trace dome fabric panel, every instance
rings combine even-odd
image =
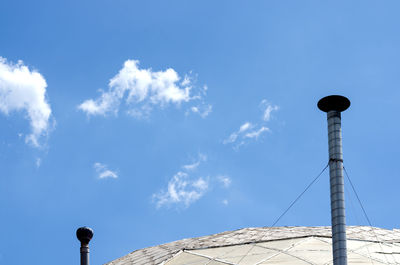
[[[263,227],[259,228],[247,228],[196,238],[185,239],[161,245],[138,250],[105,265],[185,265],[218,265],[222,264],[239,265],[288,264],[295,265],[299,264],[329,265],[333,264],[332,257],[331,231],[329,227]],[[379,228],[360,226],[347,226],[348,264],[400,264],[400,229],[388,230]]]

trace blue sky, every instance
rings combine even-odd
[[[343,94],[351,100],[352,106],[343,115],[343,139],[345,164],[374,226],[391,229],[399,226],[398,188],[400,184],[397,164],[399,155],[400,43],[398,1],[136,1],[129,0],[97,1],[5,1],[0,2],[0,202],[0,264],[14,265],[21,264],[79,264],[79,243],[75,237],[75,229],[84,225],[92,227],[96,233],[90,247],[92,264],[102,264],[137,249],[184,238],[204,235],[251,226],[269,226],[328,162],[326,116],[315,106],[320,98],[332,94]],[[321,178],[277,225],[330,225],[328,176],[326,171]],[[346,183],[348,225],[367,225],[354,195]]]

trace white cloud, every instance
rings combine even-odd
[[[207,181],[202,178],[200,178],[195,181],[194,181],[192,185],[196,188],[202,191],[204,191],[208,189],[208,179]]]
[[[223,200],[222,201],[222,205],[223,203],[226,207],[229,203],[230,202],[226,199],[225,199]]]
[[[108,169],[107,165],[102,164],[98,162],[95,162],[93,166],[97,174],[99,179],[112,178],[117,179],[115,178],[119,178],[118,177],[117,173]]]
[[[253,127],[252,123],[246,122],[242,125],[241,125],[238,131],[232,133],[228,138],[224,140],[223,144],[234,143],[236,141],[239,136],[240,135],[241,135],[246,131]]]
[[[184,165],[183,168],[187,170],[193,170],[197,168],[200,164],[200,161],[198,161],[192,164]]]
[[[249,138],[255,138],[257,139],[262,133],[270,131],[270,129],[266,127],[262,126],[260,129],[247,133],[246,133],[244,137]]]
[[[262,100],[261,105],[264,109],[263,116],[263,120],[267,122],[268,121],[271,119],[271,114],[274,110],[275,111],[279,110],[279,107],[277,105],[273,105],[268,102],[269,101],[265,100],[266,99]]]
[[[191,204],[199,199],[204,195],[208,188],[208,180],[201,178],[193,180],[190,179],[188,174],[184,172],[180,171],[174,175],[172,179],[169,181],[167,190],[164,190],[156,194],[153,194],[153,198],[156,202],[157,208],[159,208],[165,205],[178,204],[183,204],[185,208]]]
[[[215,177],[205,176],[197,172],[201,165],[207,160],[207,156],[200,153],[196,161],[191,164],[184,165],[168,182],[167,187],[152,195],[153,202],[157,208],[174,206],[186,208],[204,196],[208,192],[214,188],[212,187],[219,186],[228,189],[230,186],[232,181],[228,176],[222,175],[218,175]]]
[[[203,154],[200,153],[198,158],[197,161],[191,164],[185,165],[181,167],[188,171],[197,169],[197,168],[201,163],[206,161],[207,160],[207,156]]]
[[[12,112],[17,111],[25,111],[27,115],[26,116],[30,123],[32,132],[26,136],[25,141],[30,144],[36,147],[40,147],[40,138],[48,134],[50,127],[51,109],[46,97],[46,91],[47,83],[43,76],[38,72],[34,70],[31,70],[20,61],[16,64],[10,63],[4,58],[0,56],[0,111],[6,115],[8,115]]]
[[[201,100],[202,104],[195,106],[192,112],[197,113],[204,118],[210,113],[212,109],[211,105],[206,105],[202,100],[206,93],[207,87],[205,86],[196,94],[193,81],[189,76],[185,76],[181,82],[181,78],[174,69],[169,68],[164,71],[154,71],[151,69],[139,69],[139,61],[135,60],[127,60],[119,73],[110,80],[108,91],[101,91],[100,97],[96,99],[88,99],[78,106],[79,109],[85,112],[89,115],[106,115],[110,113],[118,113],[121,103],[125,99],[125,103],[130,109],[126,112],[136,118],[144,118],[148,117],[155,106],[164,107],[170,104],[178,106],[191,101],[195,102]]]
[[[182,170],[176,173],[171,179],[168,183],[167,189],[154,194],[153,195],[153,199],[155,202],[158,209],[163,206],[178,205],[182,205],[186,208],[190,206],[194,202],[201,198],[207,191],[209,187],[209,177],[206,178],[197,176],[196,175],[192,176],[201,164],[207,160],[207,156],[205,154],[199,153],[197,158],[195,162],[182,166]]]
[[[260,124],[255,124],[248,122],[243,123],[238,130],[230,134],[228,138],[223,141],[223,144],[233,144],[233,148],[236,149],[248,142],[251,139],[257,140],[263,133],[272,131],[264,124],[271,120],[271,112],[279,110],[278,106],[270,104],[266,99],[262,100],[260,105],[263,107],[263,115]]]
[[[194,106],[189,109],[194,113],[195,113],[199,114],[202,118],[206,118],[212,111],[212,106],[209,104],[203,104],[195,106]]]
[[[218,180],[221,184],[222,182],[223,187],[225,188],[229,188],[231,184],[232,181],[231,180],[228,176],[218,176]]]
[[[35,163],[37,168],[39,168],[41,165],[41,158],[37,158]]]

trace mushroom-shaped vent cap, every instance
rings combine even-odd
[[[93,235],[94,234],[92,229],[88,227],[82,227],[77,229],[76,234],[79,241],[83,244],[88,244],[91,239],[92,239]]]
[[[337,95],[332,95],[323,98],[319,100],[318,104],[318,108],[322,111],[327,112],[332,111],[332,110],[341,112],[347,109],[350,105],[350,100],[343,96]]]

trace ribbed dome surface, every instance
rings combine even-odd
[[[264,227],[260,228],[248,228],[195,238],[185,239],[161,245],[138,250],[107,264],[108,265],[129,265],[154,264],[177,265],[208,265],[226,264],[251,265],[274,264],[289,264],[293,265],[302,264],[332,264],[332,256],[331,233],[330,227]],[[360,226],[348,226],[347,230],[348,248],[348,264],[400,264],[400,229],[390,230]]]

